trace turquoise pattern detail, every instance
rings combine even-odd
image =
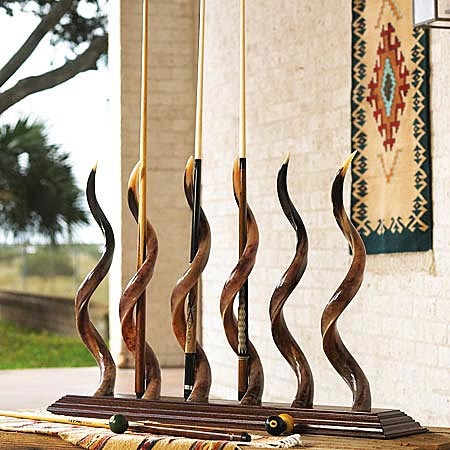
[[[382,80],[382,87],[381,91],[382,97],[383,102],[387,116],[390,117],[392,109],[395,94],[396,84],[397,84],[394,72],[389,58],[386,58],[385,62],[383,75]]]

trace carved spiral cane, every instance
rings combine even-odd
[[[353,258],[349,271],[339,287],[325,308],[322,316],[321,325],[324,352],[335,369],[351,389],[353,396],[353,402],[352,409],[356,411],[371,411],[371,397],[369,383],[363,371],[343,343],[337,329],[337,320],[356,294],[360,287],[363,279],[366,257],[365,246],[358,232],[349,219],[344,209],[342,192],[345,175],[350,164],[356,152],[353,152],[344,162],[336,176],[332,188],[333,213],[340,228],[347,240],[352,250]]]
[[[279,200],[284,213],[296,232],[297,242],[295,255],[289,267],[284,274],[274,292],[270,304],[270,315],[273,339],[279,350],[297,376],[297,392],[291,407],[306,408],[312,408],[314,391],[313,376],[308,361],[288,329],[284,317],[283,308],[288,298],[298,284],[304,273],[307,265],[308,245],[307,233],[301,218],[291,200],[288,193],[287,184],[287,175],[289,158],[288,156],[279,171],[277,181],[277,188]]]
[[[91,321],[89,313],[89,302],[94,292],[109,271],[112,261],[115,245],[114,235],[111,226],[99,205],[96,197],[95,188],[96,167],[94,167],[89,176],[86,190],[86,194],[90,210],[105,238],[105,249],[100,259],[96,265],[81,284],[76,294],[75,301],[75,306],[76,326],[79,334],[83,342],[95,359],[100,369],[100,382],[94,395],[97,396],[108,396],[113,395],[116,376],[116,367],[113,359],[105,342],[100,334]]]
[[[233,312],[233,303],[234,299],[247,279],[252,270],[255,263],[259,240],[258,228],[253,213],[247,204],[247,243],[242,255],[225,284],[220,299],[220,309],[226,336],[230,345],[235,353],[238,355],[238,331],[237,320]],[[242,398],[240,404],[256,405],[260,405],[264,387],[264,377],[262,364],[254,346],[249,340],[248,343],[248,387],[246,392]],[[239,170],[239,160],[236,159],[233,169],[233,182],[234,194],[236,202],[239,206],[240,191],[241,189]]]
[[[187,296],[197,282],[207,263],[209,257],[211,242],[210,229],[209,224],[202,208],[201,207],[200,211],[198,245],[198,250],[188,268],[183,275],[177,282],[172,292],[171,299],[172,325],[174,333],[180,345],[184,350],[186,342],[186,325],[185,302]],[[203,349],[197,341],[196,346],[196,352],[195,379],[192,391],[187,400],[195,402],[208,402],[211,380],[211,372],[209,363]],[[194,206],[194,194],[193,181],[194,160],[192,157],[188,160],[184,174],[184,188],[187,201],[192,210]]]
[[[147,220],[146,237],[146,258],[126,287],[121,297],[119,305],[119,312],[124,342],[131,353],[136,357],[136,325],[134,317],[134,310],[138,299],[145,290],[153,275],[158,251],[158,243],[156,232]],[[158,360],[152,348],[146,343],[145,346],[145,365],[146,389],[143,396],[144,399],[152,400],[159,399],[161,387],[161,374]],[[134,168],[130,176],[128,186],[128,204],[134,218],[137,222],[138,216],[137,183],[137,178],[139,170],[139,162]]]

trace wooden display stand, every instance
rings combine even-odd
[[[423,427],[406,414],[398,410],[374,409],[370,412],[356,412],[349,409],[332,407],[318,407],[311,409],[292,408],[284,404],[267,403],[262,406],[243,406],[231,401],[213,401],[207,404],[193,403],[174,398],[164,398],[159,401],[139,400],[129,397],[98,397],[66,395],[48,407],[48,411],[57,414],[85,417],[94,417],[107,419],[115,413],[121,413],[133,420],[160,420],[167,424],[190,424],[200,426],[219,426],[244,431],[265,432],[264,424],[267,417],[287,412],[294,418],[295,424],[294,432],[302,433],[367,438],[389,439],[427,432],[427,428]]]

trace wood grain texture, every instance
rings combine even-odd
[[[284,305],[304,274],[307,265],[308,253],[308,240],[307,233],[301,218],[291,200],[288,193],[287,182],[288,160],[279,169],[277,181],[277,190],[280,203],[284,213],[295,230],[297,239],[295,254],[291,263],[278,284],[272,296],[269,309],[270,313],[272,336],[277,347],[296,375],[297,381],[297,391],[291,407],[309,408],[313,407],[314,386],[313,376],[306,357],[290,332],[285,321],[283,310]]]
[[[121,297],[119,305],[119,313],[121,324],[122,336],[127,347],[136,359],[136,339],[137,333],[134,312],[137,301],[143,294],[153,275],[155,265],[158,251],[158,241],[155,231],[147,219],[146,236],[146,256],[144,261],[127,285]],[[161,373],[158,360],[154,352],[148,343],[145,343],[145,371],[146,387],[143,398],[148,399],[158,399],[160,395],[161,385]],[[138,218],[137,179],[139,164],[137,164],[130,175],[128,193],[128,201],[131,213],[137,222]]]
[[[197,284],[202,273],[208,261],[209,257],[211,242],[211,237],[209,224],[202,208],[200,207],[199,223],[198,230],[198,246],[197,251],[189,266],[182,276],[177,282],[172,292],[171,297],[172,329],[180,345],[184,351],[186,344],[186,317],[185,308],[186,298],[189,293],[197,295],[198,289],[191,290]],[[198,342],[196,342],[195,349],[195,379],[192,390],[187,400],[195,402],[207,402],[208,400],[211,383],[211,372],[208,360],[204,351]],[[192,210],[194,206],[194,182],[193,178],[194,160],[192,157],[188,161],[184,175],[184,188],[187,201]]]
[[[354,153],[346,159],[336,175],[332,188],[332,195],[333,211],[336,221],[351,249],[353,257],[350,268],[346,276],[323,311],[321,322],[321,329],[323,341],[323,349],[330,362],[352,391],[353,399],[352,408],[356,411],[371,411],[371,395],[369,383],[363,371],[344,344],[338,332],[337,323],[338,319],[357,293],[362,283],[365,269],[366,255],[364,244],[358,232],[346,214],[343,203],[343,186],[345,175],[353,157]]]
[[[225,284],[220,299],[220,309],[226,336],[229,343],[235,353],[239,356],[238,347],[238,326],[236,317],[233,311],[233,302],[236,296],[248,278],[255,263],[259,240],[259,233],[256,221],[250,207],[247,204],[247,239],[245,248],[242,255]],[[248,388],[241,400],[241,404],[257,405],[261,403],[264,386],[264,377],[262,365],[258,353],[249,339],[248,342]],[[233,170],[233,185],[235,199],[239,207],[241,185],[240,184],[239,159],[236,159]]]
[[[164,422],[168,424],[190,424],[198,426],[223,427],[248,431],[265,432],[265,421],[270,416],[288,413],[294,420],[294,432],[301,433],[379,439],[390,439],[427,432],[420,424],[400,410],[375,409],[370,412],[361,412],[346,408],[319,406],[312,408],[292,408],[288,404],[266,403],[259,405],[244,405],[234,401],[212,400],[208,403],[200,403],[186,402],[181,398],[162,397],[160,401],[138,400],[128,397],[94,397],[66,395],[47,408],[51,413],[82,417],[109,418],[114,412],[121,411],[133,420],[145,420],[150,419]]]
[[[434,432],[387,441],[368,439],[352,439],[340,437],[320,436],[303,435],[302,440],[306,448],[311,450],[403,450],[406,448],[409,450],[450,450],[450,428],[444,431]],[[51,449],[60,450],[74,450],[74,446],[57,437],[41,435],[0,431],[0,448],[7,450],[47,450]],[[258,447],[246,446],[245,448],[249,450],[256,450]]]
[[[86,277],[81,284],[77,291],[75,298],[75,312],[76,326],[79,334],[83,342],[95,359],[100,369],[100,381],[98,386],[94,395],[113,395],[116,377],[116,366],[106,343],[103,338],[93,324],[90,317],[89,310],[89,304],[92,296],[99,285],[106,276],[110,268],[114,254],[115,242],[112,228],[100,206],[97,200],[95,189],[96,169],[94,168],[90,173],[87,184],[86,193],[88,204],[91,212],[102,232],[105,238],[105,246],[104,251],[99,261]]]

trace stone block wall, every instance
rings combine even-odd
[[[65,336],[78,337],[78,332],[76,327],[74,311],[74,302],[73,298],[44,295],[7,291],[0,291],[0,320],[13,323],[14,324],[27,329],[39,332],[45,331],[51,333]],[[89,308],[91,320],[105,340],[108,340],[108,311],[106,305],[96,303],[92,303]]]

